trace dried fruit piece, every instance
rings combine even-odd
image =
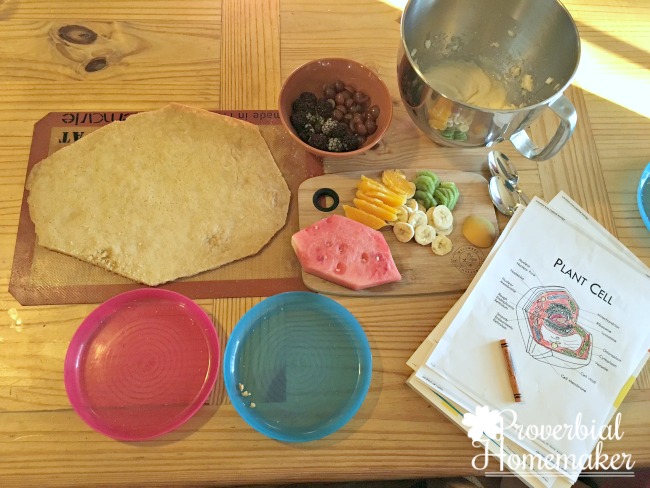
[[[469,215],[463,223],[462,232],[466,239],[475,246],[482,248],[490,247],[493,243],[496,236],[496,230],[493,224],[489,220],[482,216],[476,215]]]

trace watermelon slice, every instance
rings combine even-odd
[[[292,235],[292,246],[305,272],[354,290],[359,290],[401,280],[401,276],[395,264],[386,241],[382,233],[346,217],[333,214]]]

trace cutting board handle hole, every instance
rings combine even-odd
[[[324,212],[330,212],[334,210],[338,207],[340,199],[338,195],[335,191],[330,188],[321,188],[315,191],[312,199],[314,207],[318,210]]]

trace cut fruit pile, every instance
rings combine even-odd
[[[363,176],[357,184],[357,191],[352,205],[343,205],[344,212],[347,217],[364,224],[376,230],[380,229],[389,223],[397,220],[400,207],[404,205],[409,198],[414,196],[416,189],[415,184],[407,180],[404,174],[397,170],[385,170],[382,174],[382,182]]]
[[[451,251],[453,242],[447,237],[453,230],[453,218],[452,211],[458,201],[460,193],[454,182],[444,182],[432,171],[424,170],[417,173],[415,181],[409,181],[400,170],[384,170],[380,182],[362,175],[357,185],[356,198],[352,199],[354,206],[342,205],[347,217],[377,230],[392,224],[394,234],[399,242],[408,242],[413,240],[421,245],[431,245],[432,251],[438,255],[444,255]]]
[[[451,251],[452,243],[448,236],[453,230],[453,216],[448,207],[441,205],[431,207],[425,212],[423,207],[415,200],[409,199],[403,212],[393,226],[393,231],[398,241],[406,243],[413,240],[421,245],[430,245],[434,254],[444,255]]]
[[[417,173],[415,181],[416,191],[413,197],[427,210],[440,204],[444,205],[451,210],[453,210],[458,200],[460,193],[454,182],[446,181],[443,183],[437,175],[431,171],[425,170]]]

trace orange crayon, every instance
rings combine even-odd
[[[507,341],[503,338],[500,342],[501,348],[506,364],[509,379],[510,383],[513,393],[515,402],[523,402],[523,397],[520,391],[516,375],[515,367],[514,366]]]

